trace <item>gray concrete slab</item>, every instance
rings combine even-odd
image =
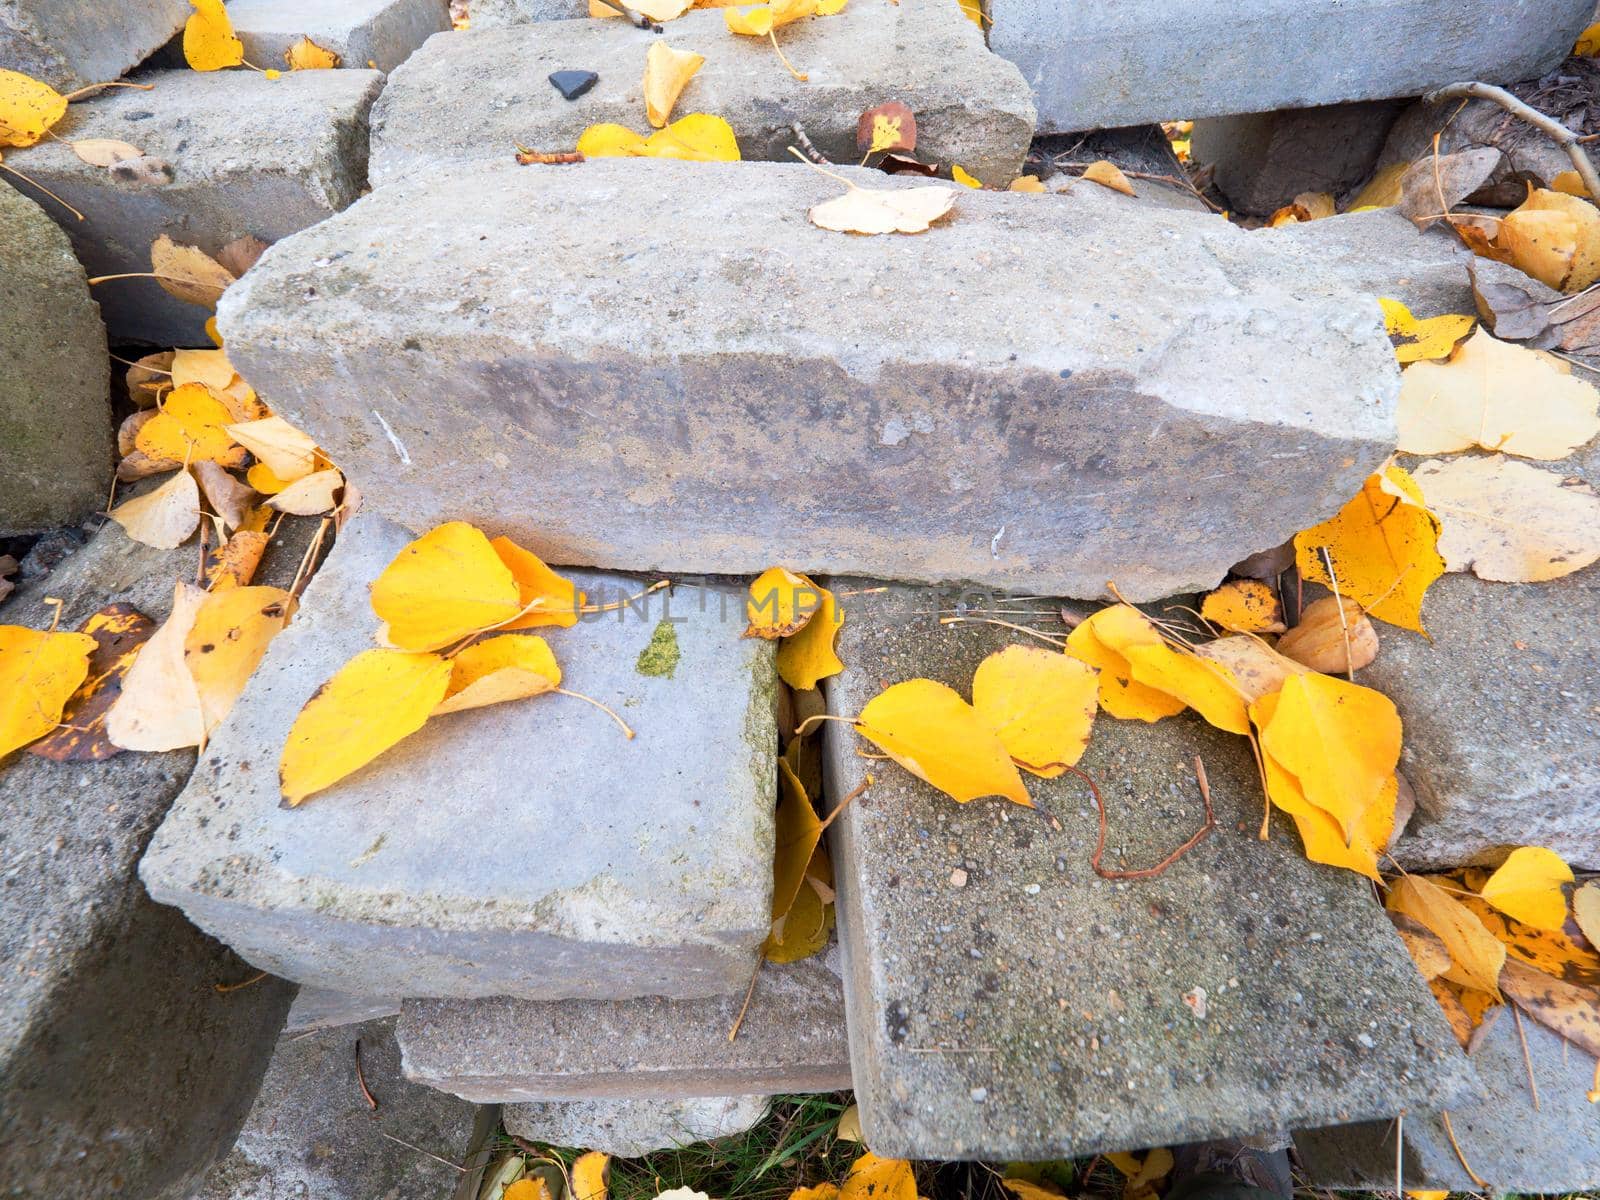
[[[433,34],[451,29],[448,0],[341,0],[336,5],[317,0],[229,0],[227,11],[248,62],[263,68],[285,68],[285,51],[305,37],[340,56],[342,68],[392,71]],[[186,65],[179,39],[165,48],[154,65],[179,68]]]
[[[503,1114],[508,1134],[549,1145],[598,1151],[624,1158],[634,1158],[746,1132],[766,1116],[771,1098],[756,1095],[672,1100],[598,1100],[508,1105]]]
[[[0,7],[0,67],[25,73],[65,92],[98,82],[114,80],[152,54],[181,27],[192,10],[186,0],[119,0],[114,4],[63,4],[55,0],[6,0]]]

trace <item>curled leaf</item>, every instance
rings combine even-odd
[[[756,578],[750,585],[746,606],[748,624],[744,636],[774,640],[792,635],[804,629],[823,605],[823,591],[807,577],[780,567],[772,567]]]
[[[662,40],[651,43],[647,53],[642,85],[649,123],[659,130],[666,125],[681,94],[705,60],[701,54],[673,49]]]
[[[835,642],[844,621],[844,613],[831,590],[816,585],[823,601],[812,616],[799,631],[784,638],[777,651],[776,665],[780,678],[792,688],[804,690],[816,687],[820,680],[839,673],[845,668],[835,649]]]
[[[1124,172],[1109,160],[1097,160],[1083,170],[1081,178],[1096,183],[1101,186],[1128,196],[1136,196],[1135,189]]]
[[[177,243],[163,232],[151,245],[151,264],[158,283],[168,293],[185,302],[213,309],[218,299],[235,280],[234,275],[208,254],[195,246]]]
[[[444,697],[431,715],[441,715],[545,694],[560,686],[562,673],[547,642],[537,635],[504,634],[473,643],[452,658],[450,680]]]
[[[292,71],[330,69],[337,69],[341,64],[341,56],[335,52],[317,44],[308,36],[302,36],[299,40],[286,49],[283,56],[287,67]]]

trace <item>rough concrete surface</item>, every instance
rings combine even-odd
[[[574,697],[554,695],[439,717],[369,765],[293,809],[280,806],[277,764],[294,717],[319,686],[353,655],[373,646],[377,622],[366,586],[410,539],[396,524],[365,515],[352,522],[307,591],[295,623],[279,635],[146,853],[140,872],[155,899],[174,904],[256,964],[308,985],[367,995],[543,998],[724,995],[744,988],[768,929],[775,798],[775,675],[771,644],[743,639],[743,593],[685,586],[547,634],[568,688],[611,706],[638,734],[631,742],[605,714]],[[593,604],[614,603],[645,590],[648,579],[574,573]],[[661,624],[674,631],[679,662],[668,675],[641,674],[637,660]]]
[[[1392,449],[1398,374],[1378,309],[1305,254],[1285,255],[1215,216],[1145,207],[1091,184],[1060,197],[961,190],[952,217],[920,236],[849,237],[810,224],[806,207],[839,195],[840,185],[799,165],[602,160],[559,170],[492,167],[389,184],[334,219],[274,247],[220,305],[232,360],[281,413],[311,431],[376,507],[420,528],[459,518],[514,535],[549,561],[746,575],[779,561],[911,579],[974,579],[1091,597],[1113,581],[1133,599],[1214,585],[1243,549],[1266,548],[1335,511]],[[563,248],[559,255],[529,253],[531,231]],[[595,220],[595,213],[648,211],[649,221]],[[909,185],[863,173],[873,187]]]
[[[1192,758],[1202,755],[1217,816],[1214,833],[1156,878],[1108,882],[1090,870],[1097,825],[1091,794],[1077,777],[1026,781],[1039,813],[993,798],[959,806],[898,767],[857,757],[862,744],[846,724],[829,723],[826,751],[831,796],[847,795],[871,771],[876,783],[843,813],[831,829],[855,1084],[866,1142],[877,1154],[915,1158],[1045,1159],[1258,1133],[1265,1129],[1381,1118],[1405,1109],[1448,1107],[1475,1096],[1471,1069],[1405,950],[1359,875],[1309,863],[1282,821],[1269,843],[1256,840],[1263,796],[1247,742],[1183,716],[1148,725],[1100,716],[1080,767],[1099,782],[1108,807],[1107,869],[1154,866],[1192,834],[1204,818]],[[967,691],[982,657],[1014,639],[1004,629],[937,626],[935,597],[926,589],[892,588],[885,594],[854,596],[838,645],[848,670],[826,682],[829,711],[856,715],[884,684],[924,676]],[[833,586],[854,592],[866,582],[835,579]]]
[[[691,1097],[830,1091],[851,1086],[840,979],[818,957],[787,965],[764,964],[737,1040],[726,1039],[740,1011],[742,994],[690,1002],[658,999],[535,1002],[501,997],[472,1001],[406,1000],[399,1031],[408,1078],[481,1102],[612,1100],[675,1100]]]
[[[549,1145],[599,1151],[627,1159],[746,1132],[764,1118],[771,1099],[766,1095],[668,1100],[604,1100],[519,1104],[506,1107],[503,1116],[508,1134]]]
[[[66,93],[93,83],[114,80],[144,60],[178,30],[192,10],[186,0],[117,0],[113,3],[64,3],[60,0],[0,0],[0,68],[23,72]]]
[[[193,1195],[195,1200],[451,1200],[461,1175],[449,1164],[462,1164],[472,1148],[476,1108],[458,1099],[408,1082],[400,1074],[400,1057],[390,1018],[281,1040],[273,1056],[258,1097],[231,1152]],[[375,1110],[362,1095],[362,1081],[378,1105]],[[362,1080],[357,1077],[357,1044]]]
[[[1526,1017],[1521,1020],[1528,1047],[1525,1058],[1513,1013],[1501,1009],[1494,1026],[1472,1058],[1488,1093],[1483,1102],[1450,1107],[1450,1130],[1479,1181],[1467,1174],[1440,1117],[1425,1113],[1408,1114],[1403,1125],[1402,1177],[1405,1189],[1435,1189],[1495,1195],[1579,1193],[1600,1185],[1600,1121],[1585,1094],[1593,1086],[1594,1058]],[[1296,1132],[1294,1142],[1308,1181],[1314,1188],[1392,1190],[1396,1171],[1395,1123],[1383,1121]],[[1537,1103],[1528,1083],[1530,1070],[1538,1089]]]
[[[0,536],[41,531],[81,521],[105,503],[111,478],[113,433],[105,330],[81,268],[65,236],[31,200],[9,189],[0,188],[0,403]]]
[[[586,17],[588,13],[587,0],[474,0],[471,11],[471,27],[480,29],[497,28],[512,25]]]
[[[1018,65],[1035,93],[1041,132],[1056,132],[1417,95],[1433,87],[1463,79],[1503,83],[1538,77],[1563,59],[1593,14],[1592,0],[1371,0],[1308,4],[1301,0],[1257,0],[1247,6],[1207,0],[989,0],[990,46]]]
[[[785,26],[779,39],[784,53],[809,80],[793,79],[766,39],[733,35],[719,10],[692,10],[652,34],[621,20],[583,18],[563,23],[474,30],[430,42],[396,73],[374,111],[372,178],[377,186],[414,174],[432,174],[464,161],[507,161],[518,144],[544,150],[570,150],[589,124],[611,121],[648,134],[642,79],[648,47],[656,40],[704,54],[705,62],[678,100],[674,115],[709,111],[732,125],[744,158],[791,162],[797,122],[820,151],[834,162],[857,163],[856,131],[859,113],[891,98],[907,104],[916,115],[918,157],[939,164],[958,163],[987,183],[1003,187],[1016,175],[1035,129],[1028,90],[1013,65],[987,51],[981,33],[956,5],[940,0],[868,0],[829,17],[815,17]],[[599,83],[577,101],[564,100],[546,76],[565,67],[598,71]]]
[[[285,51],[305,37],[340,56],[342,68],[392,71],[433,34],[451,29],[447,0],[342,0],[334,5],[322,0],[229,0],[227,11],[248,62],[261,67],[285,67]],[[158,65],[178,68],[186,65],[179,39],[163,50]]]
[[[1437,227],[1423,232],[1392,208],[1255,231],[1252,236],[1274,244],[1281,252],[1300,256],[1306,270],[1323,272],[1356,294],[1401,299],[1418,318],[1475,311],[1466,266],[1473,257],[1451,233]]]
[[[1301,194],[1328,192],[1341,197],[1363,183],[1372,172],[1400,105],[1399,101],[1382,100],[1197,120],[1190,138],[1194,161],[1214,167],[1216,185],[1237,211],[1266,217]]]
[[[0,178],[37,201],[67,231],[77,255],[91,275],[150,271],[150,246],[161,233],[213,254],[244,234],[271,242],[319,221],[351,203],[366,185],[367,113],[383,79],[371,70],[288,72],[275,81],[245,70],[210,73],[178,70],[147,72],[139,78],[154,90],[115,89],[73,104],[54,130],[59,139],[6,153],[6,162],[84,214],[83,221],[11,173]],[[176,299],[149,279],[123,279],[100,284],[95,291],[112,341],[137,341],[163,346],[210,346],[203,325],[212,310]],[[126,141],[166,165],[172,176],[140,159],[143,178],[129,178],[128,164],[110,170],[80,160],[66,142],[88,137]]]
[[[244,982],[255,970],[168,908],[149,901],[134,874],[139,854],[192,767],[193,752],[125,753],[98,763],[57,763],[19,750],[0,765],[0,964],[0,1197],[115,1194],[162,1200],[187,1200],[191,1184],[228,1148],[248,1109],[293,996],[293,986],[270,978],[222,995],[214,986]],[[106,525],[86,547],[0,605],[0,623],[46,628],[54,614],[45,597],[62,598],[61,627],[72,628],[107,603],[126,602],[158,621],[169,611],[175,579],[193,574],[193,550],[159,551],[130,542],[116,525]],[[263,572],[281,582],[285,559],[298,560],[300,547],[275,547]]]
[[[399,999],[353,995],[315,987],[302,987],[290,1009],[284,1031],[286,1035],[365,1022],[398,1015],[401,1007]]]

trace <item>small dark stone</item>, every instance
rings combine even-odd
[[[598,74],[592,71],[570,70],[560,70],[549,75],[549,82],[568,100],[575,100],[590,90],[598,80]]]

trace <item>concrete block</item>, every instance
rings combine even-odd
[[[344,661],[372,645],[377,624],[366,588],[410,536],[377,516],[353,521],[305,594],[300,615],[275,642],[146,853],[140,871],[153,897],[171,903],[257,964],[309,985],[376,996],[520,996],[534,998],[723,995],[744,988],[769,925],[775,784],[775,672],[770,645],[742,639],[741,595],[688,586],[550,633],[568,687],[621,712],[638,735],[630,742],[603,713],[571,697],[550,696],[438,718],[367,767],[293,809],[281,807],[276,767],[291,724],[306,700]],[[658,627],[672,631],[679,659],[668,674],[642,674],[637,661]],[[594,604],[642,592],[648,580],[575,573]]]
[[[1465,79],[1504,83],[1538,77],[1561,62],[1594,12],[1590,0],[1374,0],[1354,5],[1336,0],[1258,0],[1246,7],[1210,0],[989,0],[990,48],[1018,65],[1034,91],[1042,133],[1420,95],[1432,87]]]
[[[83,163],[63,140],[47,140],[27,150],[7,151],[7,162],[85,214],[83,222],[15,175],[3,175],[5,182],[33,198],[66,229],[77,255],[91,275],[150,271],[150,246],[160,233],[212,253],[245,234],[271,242],[317,222],[350,204],[366,186],[367,114],[383,78],[371,70],[291,72],[274,81],[247,70],[207,73],[182,70],[147,73],[140,78],[154,90],[116,89],[73,105],[54,129],[61,139],[108,138],[129,142],[169,168],[136,176]],[[98,285],[96,292],[111,340],[170,346],[208,346],[203,324],[212,311],[174,298],[149,279],[123,279]]]
[[[1281,820],[1270,842],[1256,840],[1263,796],[1246,741],[1181,715],[1150,725],[1100,715],[1081,768],[1098,781],[1109,810],[1108,869],[1156,865],[1199,827],[1204,817],[1192,759],[1203,757],[1217,820],[1211,835],[1155,878],[1111,882],[1090,869],[1098,829],[1093,799],[1079,778],[1027,779],[1038,813],[996,799],[958,805],[898,767],[857,757],[860,742],[846,724],[829,723],[824,750],[831,796],[847,795],[871,771],[876,783],[842,813],[831,830],[854,1079],[867,1144],[878,1154],[914,1158],[1048,1159],[1389,1116],[1400,1111],[1449,1107],[1476,1094],[1470,1067],[1404,948],[1359,875],[1309,863]],[[886,682],[926,676],[966,692],[977,663],[1014,637],[993,627],[939,627],[933,589],[897,588],[853,598],[838,644],[848,670],[825,682],[829,711],[856,715]]]
[[[1109,579],[1133,599],[1214,585],[1239,554],[1242,528],[1270,546],[1337,510],[1393,448],[1398,372],[1377,308],[1304,253],[1285,254],[1215,216],[1144,206],[1091,184],[1063,196],[961,191],[952,218],[919,236],[852,237],[810,224],[806,207],[839,194],[840,185],[800,165],[602,160],[559,171],[505,166],[412,178],[381,188],[342,215],[275,247],[221,302],[220,321],[233,361],[278,410],[312,432],[376,507],[420,527],[462,518],[511,534],[550,561],[676,572],[756,573],[775,560],[909,579],[972,579],[1083,596],[1103,594]],[[564,247],[560,256],[526,253],[530,227]],[[595,221],[595,212],[648,212],[649,221]],[[865,172],[855,179],[893,188],[909,184]]]
[[[471,29],[500,28],[513,25],[588,17],[588,0],[476,0],[471,9],[470,15]]]
[[[742,994],[712,999],[537,1002],[500,997],[475,1001],[406,1000],[399,1032],[408,1078],[481,1102],[680,1100],[684,1098],[829,1091],[851,1086],[840,981],[818,957],[789,965],[764,964],[737,1039],[727,1041],[743,1001]]]
[[[355,995],[314,987],[303,987],[299,991],[291,1008],[283,1031],[285,1036],[345,1025],[357,1024],[399,1015],[400,1001],[396,999]]]
[[[135,877],[136,860],[191,769],[193,752],[125,753],[98,763],[58,763],[19,750],[0,765],[0,964],[0,1196],[19,1199],[107,1192],[158,1200],[188,1200],[192,1186],[228,1148],[246,1115],[293,996],[293,985],[269,978],[224,994],[215,987],[248,981],[255,970],[171,909],[151,902]],[[128,541],[118,526],[107,524],[87,546],[0,604],[0,622],[44,628],[55,614],[45,597],[64,599],[60,626],[71,629],[107,603],[126,602],[158,621],[169,611],[175,579],[193,574],[192,551],[163,552]]]
[[[443,1200],[453,1195],[461,1176],[450,1164],[462,1165],[472,1147],[477,1110],[456,1098],[407,1082],[400,1073],[400,1057],[390,1018],[281,1040],[255,1102],[232,1150],[193,1195],[192,1200],[284,1200],[293,1196],[329,1200]],[[362,1081],[378,1105],[374,1110],[363,1096]],[[356,1075],[358,1044],[362,1079]]]
[[[955,5],[938,0],[905,0],[897,5],[876,2],[849,5],[839,14],[786,26],[780,39],[785,53],[810,79],[794,80],[766,40],[732,35],[718,9],[693,10],[666,25],[662,37],[674,48],[701,51],[707,60],[677,102],[676,114],[703,111],[724,117],[735,130],[743,158],[791,162],[797,122],[821,152],[837,163],[859,162],[856,135],[859,113],[890,98],[905,102],[918,117],[918,157],[944,165],[955,160],[986,182],[1003,186],[1017,173],[1034,132],[1034,112],[1027,89],[1015,67],[986,50],[980,31]],[[570,150],[588,124],[610,121],[648,132],[641,80],[648,48],[658,37],[626,21],[583,18],[566,22],[484,29],[433,40],[398,71],[375,110],[371,176],[376,187],[413,174],[431,174],[463,161],[508,161],[519,144],[545,150]],[[546,78],[552,71],[570,68],[598,71],[599,83],[575,102],[564,99]]]
[[[109,362],[104,328],[80,267],[64,234],[31,200],[7,188],[0,190],[0,357],[0,536],[37,532],[82,521],[104,504],[110,487],[114,430],[109,395]]]
[[[114,80],[146,59],[182,27],[192,10],[186,0],[118,0],[114,3],[63,4],[58,0],[5,0],[0,5],[0,68],[23,72],[66,92],[94,83]]]
[[[243,44],[246,60],[260,67],[285,67],[285,52],[304,37],[340,55],[342,68],[392,71],[433,34],[451,29],[448,0],[341,0],[336,5],[317,0],[231,0],[226,6],[236,34]],[[186,66],[179,39],[165,48],[157,65],[178,68]]]
[[[1192,154],[1197,162],[1215,167],[1215,183],[1237,211],[1266,217],[1304,192],[1328,192],[1341,197],[1365,181],[1373,171],[1401,102],[1381,100],[1312,108],[1196,120],[1191,137]]]
[[[1484,1102],[1451,1107],[1449,1133],[1438,1115],[1408,1113],[1403,1124],[1402,1180],[1406,1189],[1435,1189],[1494,1195],[1583,1193],[1600,1185],[1600,1122],[1585,1095],[1593,1085],[1594,1058],[1525,1016],[1521,1022],[1528,1042],[1526,1059],[1512,1013],[1503,1010],[1473,1058],[1488,1094]],[[1391,1190],[1394,1186],[1397,1150],[1394,1122],[1383,1121],[1297,1132],[1293,1142],[1310,1186],[1320,1189]],[[1470,1177],[1451,1143],[1450,1131],[1478,1178]],[[1530,1070],[1539,1093],[1536,1102],[1529,1081]]]
[[[623,1158],[634,1158],[746,1132],[766,1117],[771,1097],[756,1095],[675,1100],[601,1100],[511,1105],[502,1114],[508,1134],[549,1145],[599,1151]]]

